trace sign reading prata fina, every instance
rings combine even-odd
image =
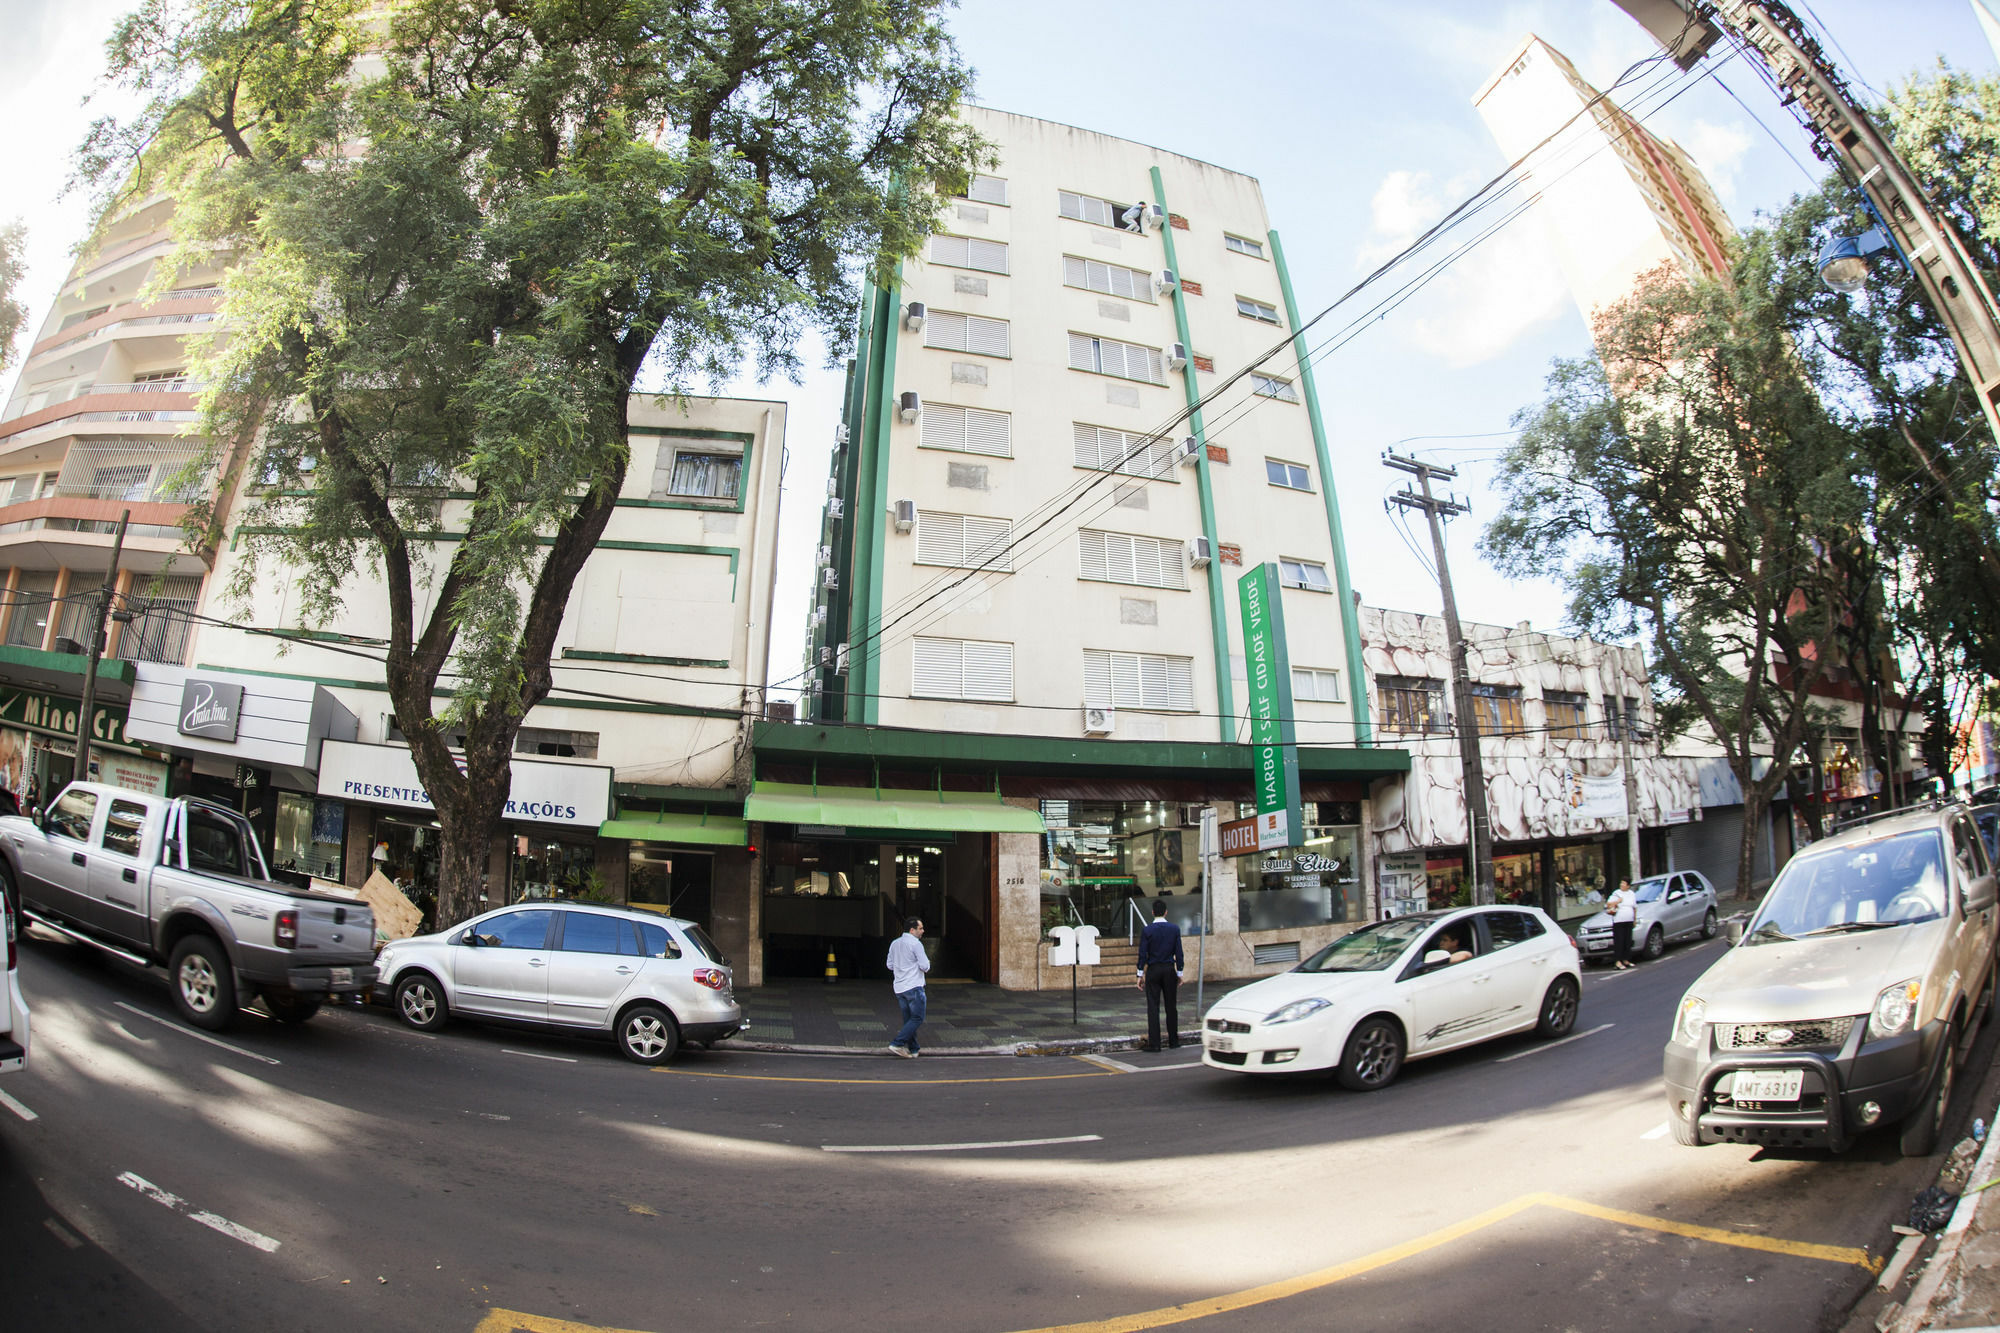
[[[231,742],[236,741],[244,692],[243,685],[190,677],[183,684],[177,729],[180,734]]]
[[[596,828],[608,818],[612,771],[609,767],[516,759],[511,762],[512,777],[503,820]],[[434,809],[408,748],[330,740],[322,744],[317,793],[322,796],[376,805],[421,809]]]
[[[1304,837],[1291,679],[1280,594],[1280,569],[1276,562],[1267,562],[1242,574],[1238,586],[1243,625],[1253,754],[1253,787],[1255,795],[1257,846],[1260,851],[1291,846],[1295,838]]]

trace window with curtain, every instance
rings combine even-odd
[[[677,449],[673,454],[665,493],[673,496],[706,499],[731,500],[739,498],[743,460],[741,455],[697,452]]]

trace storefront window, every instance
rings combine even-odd
[[[1495,855],[1493,861],[1496,902],[1537,907],[1541,906],[1540,852],[1527,852],[1517,854]]]
[[[441,831],[432,824],[377,817],[375,826],[377,843],[370,856],[373,873],[379,872],[387,878],[423,913],[426,931],[435,917],[441,850]],[[499,904],[481,903],[482,909]]]
[[[271,856],[273,869],[299,872],[336,882],[341,881],[344,856],[345,808],[341,802],[286,792],[277,793],[276,823]]]
[[[1183,824],[1181,805],[1162,802],[1111,802],[1048,800],[1039,804],[1047,829],[1042,848],[1042,922],[1044,930],[1063,923],[1093,925],[1106,935],[1127,933],[1130,899],[1141,899],[1141,916],[1150,921],[1150,901],[1199,891],[1199,827]]]
[[[633,843],[628,854],[627,886],[628,904],[706,925],[710,924],[713,855],[647,843]]]
[[[1551,866],[1556,898],[1556,915],[1559,920],[1568,920],[1593,914],[1599,910],[1605,898],[1606,882],[1602,852],[1598,844],[1573,845],[1551,849]]]
[[[1471,884],[1467,865],[1464,857],[1431,858],[1425,863],[1428,892],[1428,905],[1431,911],[1469,905],[1471,901]]]
[[[1354,826],[1308,825],[1303,846],[1236,858],[1238,873],[1238,927],[1240,931],[1265,931],[1365,919],[1358,853],[1360,828]]]
[[[591,843],[570,842],[543,835],[515,834],[509,859],[509,902],[557,899],[595,901],[610,901],[609,890],[595,868],[595,846]]]

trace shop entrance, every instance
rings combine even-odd
[[[937,835],[920,842],[879,842],[843,839],[774,838],[767,847],[762,906],[766,977],[822,977],[830,952],[842,978],[885,979],[887,946],[912,915],[926,922],[924,945],[932,960],[932,980],[996,980],[994,921],[997,910],[991,872],[991,836],[983,834]]]
[[[707,929],[711,926],[712,854],[643,843],[634,843],[629,853],[627,879],[628,904],[691,921]]]

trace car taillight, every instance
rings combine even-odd
[[[716,990],[726,990],[729,985],[729,975],[722,970],[710,968],[696,968],[693,974],[694,980],[700,984]]]
[[[1575,935],[1568,935],[1568,942],[1572,945],[1573,949],[1580,949],[1580,943]]]
[[[275,923],[275,941],[277,946],[283,948],[296,948],[298,943],[298,912],[294,909],[286,909],[277,913]]]

